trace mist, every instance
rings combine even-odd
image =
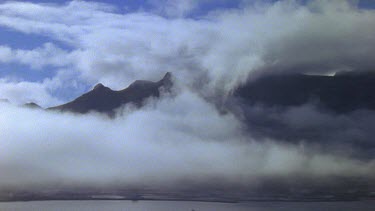
[[[4,190],[15,190],[52,189],[116,187],[161,188],[177,188],[204,187],[210,185],[236,187],[256,187],[263,181],[270,179],[281,182],[304,178],[309,182],[314,181],[318,184],[330,178],[362,178],[366,181],[373,181],[375,160],[371,159],[364,160],[349,156],[336,155],[299,145],[283,143],[273,139],[250,138],[242,128],[242,124],[231,114],[220,114],[214,106],[190,91],[183,91],[175,97],[165,97],[161,100],[151,100],[144,109],[134,110],[128,107],[119,110],[120,115],[115,119],[96,113],[81,115],[40,110],[1,104],[0,131],[1,148],[0,159],[0,187]]]
[[[282,142],[298,144],[302,143],[321,148],[330,153],[336,153],[353,156],[363,159],[369,158],[372,159],[374,151],[374,145],[373,141],[374,133],[374,111],[365,109],[358,109],[348,113],[336,113],[322,110],[312,103],[308,103],[300,106],[281,107],[283,106],[245,105],[238,104],[232,110],[245,126],[244,127],[253,138],[258,139],[274,139]]]

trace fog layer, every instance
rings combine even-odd
[[[303,146],[277,142],[271,139],[252,139],[242,132],[240,122],[231,114],[222,115],[210,104],[191,92],[185,91],[173,98],[167,97],[160,101],[152,101],[145,109],[130,111],[125,108],[121,117],[110,119],[104,115],[97,114],[77,115],[48,112],[41,110],[16,107],[1,103],[0,132],[1,147],[0,160],[0,187],[4,189],[11,188],[29,189],[39,187],[47,187],[52,188],[113,186],[117,187],[138,186],[142,187],[187,186],[190,183],[179,183],[186,180],[195,183],[209,184],[214,183],[252,186],[267,178],[278,179],[303,177],[321,179],[332,177],[355,177],[373,179],[375,163],[372,159],[365,161],[345,156],[334,155]]]

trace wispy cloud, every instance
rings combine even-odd
[[[71,56],[65,51],[57,47],[51,43],[46,43],[41,47],[30,50],[17,49],[13,49],[7,46],[0,46],[0,61],[3,63],[14,63],[26,65],[30,66],[32,69],[36,69],[40,70],[42,69],[46,69],[46,66],[62,67],[67,66],[71,63]]]

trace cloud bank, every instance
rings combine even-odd
[[[222,115],[210,104],[192,92],[184,92],[174,98],[166,98],[155,103],[151,102],[147,108],[130,112],[125,108],[123,116],[113,120],[99,114],[79,115],[56,113],[1,104],[0,131],[1,149],[0,158],[0,189],[5,190],[29,190],[44,188],[115,187],[137,187],[158,188],[162,187],[189,188],[191,184],[213,184],[217,186],[229,184],[235,187],[254,187],[266,178],[284,181],[285,177],[291,179],[311,178],[318,179],[315,183],[331,177],[348,178],[355,177],[373,181],[375,160],[359,160],[359,159],[320,152],[303,146],[276,142],[271,139],[261,141],[250,138],[241,129],[241,124],[232,114]]]

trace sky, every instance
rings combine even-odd
[[[354,148],[361,141],[371,145],[374,135],[375,118],[373,111],[361,110],[346,114],[323,113],[310,104],[284,109],[255,106],[244,109],[255,123],[246,131],[240,114],[220,112],[210,99],[224,100],[238,86],[262,74],[289,73],[330,74],[341,71],[374,71],[375,39],[375,11],[372,1],[317,0],[313,1],[284,0],[280,1],[229,1],[224,0],[180,1],[173,0],[115,1],[76,1],[1,1],[0,6],[0,99],[9,99],[10,105],[0,100],[0,189],[85,186],[123,186],[136,184],[156,187],[180,184],[196,184],[209,183],[220,177],[219,184],[230,184],[234,187],[255,187],[270,178],[290,184],[297,179],[313,181],[317,186],[331,188],[324,183],[340,186],[339,178],[363,178],[367,185],[374,185],[375,158],[359,156],[366,150]],[[140,110],[125,106],[117,111],[118,115],[114,120],[95,112],[85,115],[44,111],[15,106],[33,101],[45,108],[61,104],[73,99],[100,83],[115,90],[123,89],[137,79],[158,81],[167,71],[173,74],[175,85],[175,95],[149,100],[146,106]],[[306,136],[287,142],[279,137],[261,133],[257,122],[266,119],[284,127],[274,133],[294,131],[312,131],[320,135],[318,140],[309,140]],[[333,149],[329,148],[320,143],[333,143]]]

